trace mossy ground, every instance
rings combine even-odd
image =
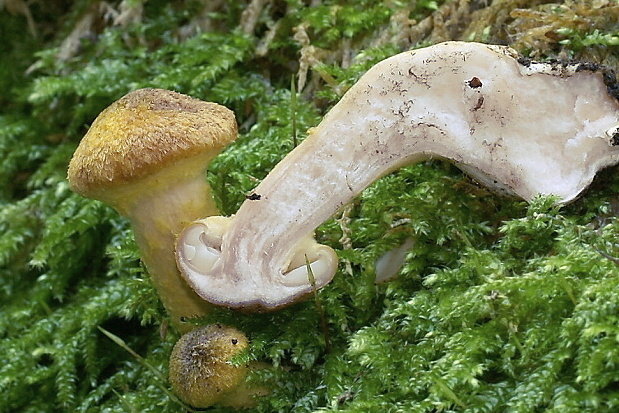
[[[605,0],[558,2],[516,0],[478,1],[228,0],[206,1],[114,0],[45,1],[1,0],[0,5],[0,355],[0,412],[80,412],[185,411],[170,393],[166,379],[167,359],[178,334],[171,327],[143,268],[127,222],[106,206],[72,194],[65,180],[67,161],[90,123],[103,108],[130,90],[142,87],[168,88],[233,108],[240,126],[240,138],[212,164],[208,176],[223,214],[232,214],[259,180],[291,149],[355,80],[376,61],[400,51],[451,39],[507,44],[531,58],[586,59],[618,69],[619,43],[619,4]],[[313,299],[273,314],[247,315],[221,310],[196,323],[223,322],[247,332],[252,344],[247,357],[277,366],[253,375],[274,390],[255,407],[256,412],[615,412],[619,410],[619,184],[616,167],[602,172],[585,195],[567,207],[553,207],[552,199],[540,198],[529,204],[489,194],[451,165],[437,161],[405,168],[380,180],[317,231],[318,240],[335,248],[343,263],[333,282],[318,293],[327,328]],[[374,262],[380,255],[411,237],[416,240],[396,281],[374,286]]]

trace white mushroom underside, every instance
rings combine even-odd
[[[207,219],[199,221],[187,227],[177,244],[178,266],[192,286],[198,292],[219,289],[228,291],[236,297],[250,297],[251,301],[245,302],[245,306],[250,306],[257,302],[256,296],[264,303],[269,296],[287,296],[290,290],[301,286],[306,289],[308,285],[313,290],[325,285],[324,279],[316,279],[314,274],[320,275],[333,273],[337,270],[338,261],[337,256],[331,248],[316,243],[312,236],[303,237],[292,251],[297,252],[288,259],[288,265],[278,284],[270,285],[267,292],[263,294],[264,286],[260,284],[258,279],[241,280],[242,282],[225,278],[214,280],[198,275],[197,271],[207,273],[213,270],[220,262],[222,236],[228,228],[231,222],[228,217],[209,217],[207,226]],[[231,305],[226,301],[218,301],[211,299],[211,302],[222,305]]]
[[[294,281],[285,276],[294,266],[290,263],[306,255],[311,262],[316,261],[316,286],[320,287],[331,279],[336,269],[332,261],[334,254],[311,240],[313,230],[380,176],[404,165],[433,157],[450,159],[480,181],[498,190],[510,192],[528,200],[538,194],[555,194],[563,203],[572,200],[591,182],[596,171],[617,161],[619,154],[606,133],[618,125],[618,103],[608,95],[600,74],[587,71],[556,70],[569,76],[559,76],[546,66],[542,73],[518,64],[511,49],[472,43],[449,42],[426,48],[404,53],[385,60],[368,71],[310,133],[307,139],[278,164],[254,191],[261,199],[246,201],[226,225],[210,229],[212,218],[199,223],[208,235],[195,243],[179,240],[178,262],[187,279],[202,297],[212,302],[233,306],[257,305],[274,308],[311,291],[311,283],[297,272]],[[207,266],[194,265],[184,258],[194,248],[212,252]]]

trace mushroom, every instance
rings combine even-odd
[[[141,89],[128,93],[101,112],[79,144],[69,164],[68,177],[70,188],[83,196],[103,201],[130,220],[143,261],[160,296],[174,324],[182,329],[182,318],[205,315],[210,306],[193,291],[181,276],[176,266],[174,251],[175,238],[185,225],[201,217],[218,213],[205,178],[206,165],[229,143],[236,138],[237,130],[234,114],[226,108],[217,104],[204,102],[175,92],[159,89]]]
[[[236,366],[229,361],[248,347],[248,341],[245,335],[236,329],[218,324],[214,324],[193,330],[183,335],[176,343],[170,356],[169,367],[169,380],[173,391],[182,401],[194,407],[201,408],[207,407],[216,403],[244,380],[247,372],[247,367],[242,365]]]
[[[532,63],[508,47],[460,42],[447,42],[425,48],[401,53],[377,64],[364,75],[327,114],[318,126],[310,130],[306,140],[285,157],[253,191],[260,196],[258,200],[246,200],[232,218],[213,217],[197,221],[184,230],[177,242],[177,262],[184,276],[201,297],[211,302],[234,307],[259,306],[273,309],[287,304],[330,282],[337,268],[335,254],[326,246],[317,244],[312,237],[314,229],[378,178],[402,166],[433,158],[449,159],[475,179],[502,193],[515,195],[527,200],[539,194],[554,194],[561,203],[571,201],[587,187],[598,170],[619,161],[619,114],[618,91],[614,77],[590,64]]]
[[[375,262],[375,275],[374,284],[381,284],[396,278],[402,267],[405,261],[406,256],[415,244],[415,240],[412,238],[407,238],[402,244],[382,254]]]
[[[218,324],[213,324],[198,328],[183,335],[176,343],[170,356],[169,367],[169,380],[173,391],[183,402],[197,408],[204,408],[216,404],[238,408],[252,407],[255,402],[255,397],[267,394],[269,390],[264,387],[252,386],[245,381],[248,372],[253,369],[260,369],[265,367],[258,363],[242,364],[233,364],[233,359],[247,349],[249,343],[247,337],[235,328]]]
[[[173,391],[182,401],[194,407],[201,408],[207,407],[216,403],[244,380],[248,369],[244,365],[236,366],[229,361],[248,347],[248,341],[245,335],[236,329],[218,324],[214,324],[193,330],[183,335],[176,343],[170,356],[169,365],[169,380]]]

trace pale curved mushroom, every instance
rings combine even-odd
[[[177,240],[177,262],[186,279],[203,298],[214,303],[235,307],[258,306],[272,308],[283,306],[329,282],[337,269],[333,250],[312,241],[313,230],[378,178],[402,166],[435,157],[451,160],[477,180],[500,192],[514,194],[527,200],[539,194],[555,194],[562,203],[572,200],[591,182],[597,170],[619,161],[619,109],[616,86],[610,84],[610,77],[590,65],[543,64],[521,60],[511,48],[474,43],[448,42],[426,48],[402,53],[378,63],[363,76],[298,147],[285,157],[253,191],[257,196],[244,202],[234,217],[209,217],[188,227]],[[314,284],[305,267],[305,259],[311,262]]]

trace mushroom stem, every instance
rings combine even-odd
[[[184,332],[190,329],[183,324],[183,318],[206,315],[212,306],[196,294],[179,273],[174,256],[169,251],[173,251],[176,237],[184,227],[198,218],[219,213],[212,199],[210,188],[203,173],[192,176],[186,176],[176,181],[175,185],[160,191],[141,194],[139,203],[123,204],[117,208],[118,212],[130,220],[142,260],[157,291],[175,326]]]
[[[402,166],[437,157],[451,160],[475,178],[498,191],[517,195],[528,200],[538,194],[555,194],[563,203],[572,200],[589,184],[598,169],[616,162],[619,158],[617,126],[619,117],[619,104],[608,93],[601,73],[576,65],[544,65],[521,63],[512,48],[472,43],[449,42],[422,49],[402,53],[378,63],[362,77],[299,146],[277,165],[254,191],[260,199],[244,201],[235,216],[224,223],[220,217],[207,218],[188,227],[177,243],[177,261],[186,278],[203,298],[215,303],[241,307],[248,306],[279,307],[313,290],[303,263],[305,255],[312,263],[316,289],[329,282],[336,271],[333,251],[314,242],[311,237],[314,229],[378,178]]]

